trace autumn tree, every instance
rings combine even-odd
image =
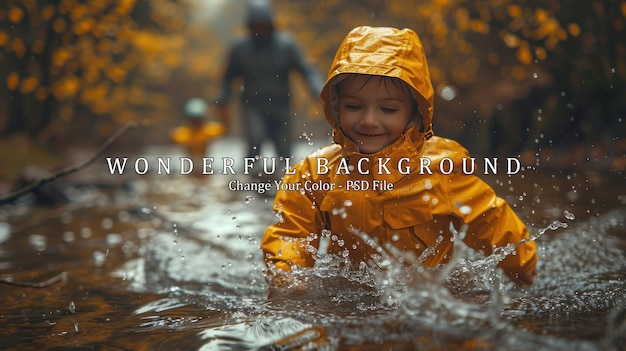
[[[361,25],[386,25],[411,28],[418,32],[425,46],[438,99],[435,130],[440,134],[470,138],[471,146],[484,142],[485,136],[494,136],[484,147],[503,148],[514,152],[557,144],[585,141],[609,143],[618,140],[624,133],[626,62],[625,32],[626,0],[433,0],[427,1],[379,0],[273,0],[278,26],[291,32],[302,45],[306,55],[322,71],[326,70],[340,41],[351,28]],[[77,130],[83,135],[107,135],[120,124],[132,120],[156,123],[176,115],[186,97],[200,95],[211,99],[220,76],[225,42],[215,30],[215,22],[231,24],[216,31],[236,31],[235,22],[241,22],[242,1],[153,0],[4,0],[0,7],[0,134],[26,132],[42,141],[57,139],[64,142]],[[192,7],[201,4],[222,4],[204,11],[218,12],[195,23],[191,15],[201,12]],[[306,114],[308,102],[302,94],[296,94],[294,105]]]
[[[70,134],[80,132],[82,136],[100,132],[105,134],[118,124],[131,120],[149,120],[156,117],[155,111],[167,107],[169,100],[163,87],[172,72],[181,62],[181,50],[186,43],[181,30],[186,24],[186,2],[173,0],[51,0],[6,0],[0,6],[0,48],[4,49],[0,54],[0,114],[5,118],[0,130],[3,136],[26,131],[30,136],[46,140],[56,138],[67,140]]]
[[[301,1],[278,0],[281,10],[290,14],[280,18],[283,24],[298,36],[322,67],[328,67],[335,49],[343,37],[352,27],[360,25],[387,25],[412,28],[419,34],[426,49],[434,85],[439,94],[438,113],[445,116],[436,120],[436,130],[469,139],[470,145],[479,144],[485,136],[500,135],[502,140],[493,140],[486,147],[500,147],[506,139],[516,145],[507,145],[508,151],[518,151],[565,143],[594,142],[603,139],[610,144],[624,134],[626,59],[625,29],[626,2],[617,0],[520,0],[445,0],[415,1],[393,0],[383,2],[371,0],[355,1],[349,0]]]

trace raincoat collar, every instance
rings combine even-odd
[[[419,169],[420,165],[420,157],[423,153],[425,133],[419,131],[416,125],[410,127],[395,142],[375,153],[370,154],[366,154],[359,152],[357,145],[349,139],[338,129],[333,130],[333,138],[334,142],[342,147],[342,156],[348,159],[348,164],[353,165],[363,158],[369,158],[368,164],[371,166],[370,173],[374,179],[386,180],[393,184],[407,175],[400,172],[396,169],[391,170],[390,174],[382,173],[377,166],[380,159],[383,161],[389,159],[389,165],[397,165],[399,160],[403,158],[409,159],[403,164],[411,169]]]

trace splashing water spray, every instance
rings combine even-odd
[[[501,312],[507,299],[501,279],[497,272],[497,264],[510,254],[520,245],[535,240],[548,231],[567,227],[566,223],[555,221],[548,226],[537,231],[537,233],[521,241],[496,248],[490,256],[480,259],[471,260],[471,249],[463,243],[468,226],[463,225],[457,230],[451,222],[449,227],[454,245],[454,253],[448,263],[431,268],[425,267],[421,264],[436,251],[437,246],[443,242],[444,237],[440,236],[434,245],[428,248],[417,258],[413,252],[403,252],[391,243],[379,244],[378,240],[371,238],[365,233],[354,230],[355,234],[377,251],[379,256],[373,260],[374,264],[371,270],[380,289],[382,302],[396,307],[394,318],[414,326],[416,321],[433,328],[454,329],[456,333],[465,331],[470,335],[478,330],[484,330],[487,324],[494,334],[509,325],[501,320]],[[481,295],[488,295],[477,303],[464,302],[468,297],[472,300]],[[461,295],[465,299],[457,299]]]

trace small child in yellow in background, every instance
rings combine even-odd
[[[205,100],[198,98],[192,98],[185,103],[184,110],[185,124],[174,129],[171,134],[171,140],[184,147],[189,157],[191,157],[196,165],[201,165],[200,159],[205,156],[206,149],[209,143],[216,138],[225,134],[226,129],[221,122],[213,121],[205,122],[208,109],[208,105]],[[202,167],[194,167],[196,171]]]

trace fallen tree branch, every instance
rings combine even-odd
[[[28,281],[14,281],[11,275],[0,276],[0,283],[10,285],[22,287],[43,288],[65,280],[68,278],[68,273],[64,271],[49,278],[42,281],[34,281],[36,282]]]
[[[92,157],[76,165],[65,168],[50,176],[42,178],[22,188],[13,191],[7,194],[0,196],[0,204],[11,201],[20,196],[36,189],[44,185],[69,174],[79,171],[88,166],[92,163],[108,149],[114,142],[125,134],[131,129],[136,127],[136,122],[129,122],[118,130],[106,140]]]

